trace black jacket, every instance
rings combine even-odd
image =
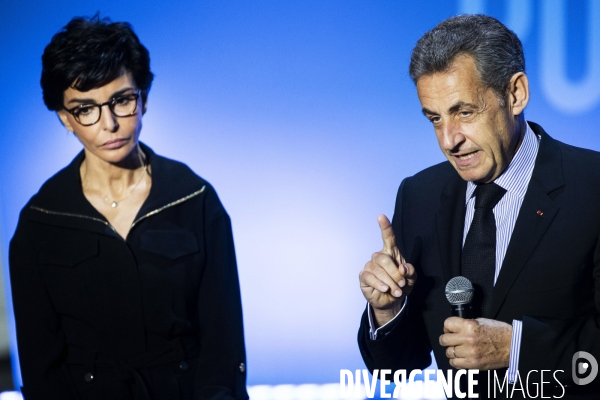
[[[524,387],[528,372],[533,371],[528,383],[540,385],[542,370],[565,371],[556,375],[559,382],[546,372],[543,382],[549,382],[543,395],[560,397],[565,386],[566,398],[598,398],[600,375],[592,384],[577,387],[572,378],[572,358],[577,351],[588,351],[600,362],[600,153],[563,144],[549,137],[538,124],[530,123],[531,128],[541,139],[533,173],[491,298],[491,318],[509,323],[515,319],[523,321],[522,335],[518,368]],[[427,169],[403,181],[398,192],[393,222],[398,247],[407,261],[415,266],[418,276],[416,285],[408,300],[406,314],[384,339],[372,341],[368,337],[369,327],[366,311],[362,319],[358,339],[362,356],[369,369],[424,369],[431,361],[429,353],[433,350],[439,370],[451,370],[444,348],[439,343],[439,336],[443,334],[443,321],[452,314],[444,293],[446,283],[453,277],[460,275],[460,258],[464,226],[466,183],[449,163],[445,162]],[[480,371],[479,381],[484,386],[479,398],[485,398],[486,374]],[[516,390],[514,398],[522,393]]]
[[[213,188],[185,165],[154,154],[151,149],[142,145],[151,167],[152,185],[148,198],[142,206],[126,239],[122,239],[83,195],[78,168],[85,157],[82,151],[69,165],[47,181],[22,210],[16,232],[10,244],[10,271],[24,394],[26,400],[49,399],[157,399],[246,399],[246,366],[239,285],[230,221]]]

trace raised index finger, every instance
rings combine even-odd
[[[389,220],[385,215],[382,214],[378,216],[378,221],[381,231],[383,242],[383,251],[391,256],[395,256],[396,250],[395,251],[396,246],[395,235],[393,229]]]

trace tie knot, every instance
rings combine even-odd
[[[493,209],[500,200],[504,195],[507,190],[494,183],[490,183],[488,184],[479,184],[475,191],[476,200],[475,198],[475,208],[484,208]]]

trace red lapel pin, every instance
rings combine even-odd
[[[539,216],[543,216],[543,212],[540,210],[538,210],[537,213]]]

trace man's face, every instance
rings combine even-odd
[[[484,87],[479,78],[473,58],[467,55],[461,55],[451,64],[451,68],[446,72],[422,76],[417,82],[417,90],[424,115],[432,122],[440,148],[459,174],[464,180],[487,184],[497,178],[509,164],[517,150],[521,137],[516,119],[509,104],[503,108],[492,89]]]

